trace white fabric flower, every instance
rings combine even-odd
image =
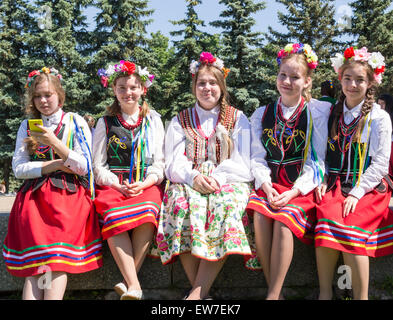
[[[115,67],[113,65],[109,65],[106,71],[107,76],[109,77],[115,73]]]
[[[214,66],[221,70],[223,67],[224,69],[224,63],[221,59],[217,58],[216,59],[216,60],[214,64]]]
[[[199,66],[199,62],[194,60],[193,60],[190,65],[190,70],[191,74],[196,74],[197,70]]]
[[[337,74],[340,68],[343,64],[345,59],[343,55],[339,53],[336,53],[335,57],[330,58],[331,62],[332,62],[332,66],[334,69]]]
[[[384,59],[383,55],[379,52],[373,52],[370,57],[368,61],[369,65],[374,69],[379,68],[385,65]]]

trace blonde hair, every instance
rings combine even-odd
[[[221,70],[211,65],[204,64],[200,66],[200,67],[195,75],[192,80],[192,93],[196,98],[196,86],[199,75],[204,72],[208,72],[212,74],[216,79],[221,91],[221,96],[219,100],[220,110],[220,114],[219,123],[224,124],[226,113],[228,109],[229,105],[229,96],[224,75]],[[228,149],[228,158],[230,157],[233,146],[233,142],[231,138],[228,134],[223,134],[224,141],[228,146],[227,151]]]
[[[58,96],[60,106],[63,106],[65,101],[65,91],[61,84],[60,78],[52,74],[42,73],[37,75],[31,85],[27,88],[25,96],[25,113],[30,116],[34,118],[40,118],[41,114],[35,106],[34,103],[34,95],[36,90],[36,86],[48,80],[49,85],[53,88]]]
[[[42,73],[37,75],[31,85],[27,88],[25,96],[25,112],[29,117],[34,118],[41,118],[41,114],[34,104],[34,96],[36,89],[37,85],[47,81],[49,84],[55,91],[58,97],[60,106],[63,106],[65,101],[65,91],[61,84],[60,78],[52,74]],[[27,149],[30,155],[34,154],[37,150],[39,146],[38,142],[32,137],[28,137],[24,139],[25,144],[26,142]]]
[[[314,70],[309,67],[308,64],[306,56],[302,53],[294,53],[287,56],[283,57],[281,61],[280,68],[287,61],[291,59],[297,59],[295,60],[303,66],[304,66],[305,74],[306,78],[310,77],[311,78],[311,82],[310,86],[304,89],[302,93],[302,95],[307,102],[309,102],[310,101],[312,97],[311,93],[312,89],[312,76],[314,72]]]
[[[147,89],[143,84],[142,80],[138,74],[134,74],[130,75],[121,75],[116,78],[111,86],[115,87],[118,79],[121,78],[126,77],[130,77],[134,76],[139,81],[141,86],[144,90],[144,94],[141,96],[142,102],[141,110],[139,115],[143,118],[148,114],[149,114],[150,110],[149,106],[145,100],[145,96]],[[113,116],[120,115],[121,113],[121,107],[119,102],[117,98],[115,97],[114,101],[111,105],[106,108],[106,115]]]
[[[365,99],[361,109],[362,118],[357,127],[353,141],[358,142],[360,141],[361,131],[360,129],[364,127],[366,115],[372,110],[373,104],[375,101],[375,95],[378,85],[374,77],[374,72],[368,63],[361,61],[356,61],[351,59],[345,61],[339,71],[339,77],[340,81],[344,72],[347,69],[354,66],[356,64],[363,66],[366,70],[367,76],[370,86],[367,90],[365,95]],[[331,136],[335,138],[338,134],[338,123],[341,116],[343,112],[343,108],[346,97],[343,91],[341,89],[341,94],[335,109],[333,124],[331,130]]]

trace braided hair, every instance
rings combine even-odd
[[[339,79],[341,79],[343,74],[346,69],[351,67],[356,64],[359,64],[366,68],[367,76],[370,85],[366,92],[364,102],[361,109],[361,113],[362,117],[355,132],[354,141],[360,142],[361,130],[364,125],[366,116],[370,113],[373,107],[373,103],[375,102],[375,96],[377,88],[377,83],[374,78],[374,73],[370,66],[369,66],[367,62],[357,61],[351,60],[347,60],[340,69],[339,74]],[[341,116],[343,112],[343,108],[346,97],[343,91],[341,89],[341,94],[335,109],[333,124],[331,131],[331,136],[335,138],[338,134],[338,123]]]

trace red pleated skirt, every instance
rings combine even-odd
[[[146,223],[151,223],[157,228],[160,209],[163,197],[163,190],[162,186],[154,185],[142,191],[143,193],[135,197],[128,198],[118,191],[108,186],[99,186],[96,190],[96,197],[94,201],[96,210],[99,216],[102,236],[104,240],[116,235],[132,229]]]
[[[8,229],[3,248],[3,254],[7,270],[13,275],[23,277],[37,275],[49,271],[61,271],[69,273],[81,273],[96,269],[102,266],[102,247],[101,236],[97,216],[88,190],[79,185],[75,193],[53,186],[49,178],[41,187],[33,192],[31,188],[25,192],[18,192],[9,217]]]
[[[322,246],[349,253],[374,257],[385,256],[393,253],[393,212],[388,208],[391,197],[391,192],[385,180],[383,180],[386,189],[383,193],[375,189],[362,197],[358,202],[355,211],[351,213],[345,218],[342,217],[344,197],[341,191],[341,184],[339,178],[334,188],[330,191],[326,193],[320,205],[317,205],[317,224],[315,228],[315,246],[318,247]]]
[[[315,199],[314,192],[311,192],[305,196],[301,195],[293,199],[284,207],[278,210],[271,208],[267,200],[267,196],[262,189],[258,189],[256,192],[254,191],[250,194],[249,202],[246,209],[250,214],[255,211],[268,217],[281,222],[288,227],[299,240],[306,244],[313,244],[313,234],[316,216],[315,205]],[[291,189],[291,186],[286,186],[277,183],[273,183],[273,186],[280,194]]]

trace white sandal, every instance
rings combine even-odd
[[[126,292],[121,296],[120,300],[142,300],[143,298],[143,294],[142,290],[130,290]]]
[[[115,292],[120,296],[121,296],[127,292],[127,288],[125,284],[122,282],[119,283],[114,286],[114,288]]]

